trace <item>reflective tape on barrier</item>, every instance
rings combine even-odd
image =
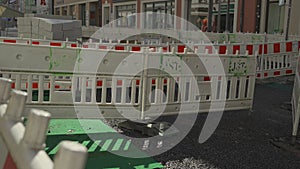
[[[231,54],[235,55],[248,53],[250,55],[258,54],[257,59],[257,78],[261,79],[265,78],[289,75],[295,73],[295,60],[298,56],[298,47],[299,43],[298,41],[276,42],[269,43],[247,44],[236,43],[234,44],[190,44],[190,46],[194,51],[187,49],[187,45],[173,44],[151,45],[143,45],[122,43],[116,44],[118,43],[85,43],[80,46],[77,43],[71,42],[54,41],[42,40],[26,39],[0,38],[2,41],[2,46],[6,50],[10,50],[18,52],[7,58],[10,59],[20,56],[19,60],[26,57],[22,57],[29,54],[27,53],[20,53],[13,49],[15,44],[19,44],[18,47],[21,51],[28,44],[33,47],[44,46],[47,46],[55,48],[60,48],[64,47],[66,48],[64,55],[72,55],[72,50],[68,50],[66,49],[78,48],[90,49],[105,50],[123,52],[134,52],[138,53],[141,52],[143,47],[150,47],[150,52],[159,52],[166,53],[171,52],[172,49],[175,49],[175,53],[181,54],[185,52],[192,52],[212,54]],[[44,61],[49,60],[50,53],[47,50],[48,58],[40,59],[41,58],[35,60],[39,66]],[[62,51],[52,50],[52,55],[57,56],[62,55]],[[15,62],[13,61],[5,61],[8,65]],[[33,48],[29,51],[38,51]],[[32,55],[40,55],[37,53],[32,53]],[[60,66],[62,65],[56,65],[55,67]]]

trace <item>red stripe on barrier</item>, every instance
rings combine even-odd
[[[17,168],[14,162],[12,157],[11,157],[10,153],[8,153],[5,163],[3,167],[3,169],[17,169]]]
[[[32,84],[32,88],[35,89],[39,88],[38,87],[38,83],[37,82],[33,82]]]
[[[253,45],[247,45],[246,48],[246,50],[248,50],[249,55],[253,55]]]
[[[259,74],[258,72],[257,77],[260,78],[261,76],[260,72]]]
[[[163,47],[162,50],[163,48],[163,52],[168,52],[168,47]]]
[[[292,74],[293,72],[293,70],[286,70],[286,74]]]
[[[259,54],[263,54],[261,53],[267,54],[268,52],[268,45],[266,44],[262,45],[259,45]],[[264,52],[263,50],[264,47]]]
[[[59,89],[61,87],[59,85],[55,85],[54,87],[55,89]],[[48,83],[48,88],[50,88],[50,83]],[[71,87],[72,86],[68,87],[71,88]]]
[[[98,86],[102,87],[103,83],[102,81],[97,81],[97,86],[100,87]]]
[[[107,49],[107,46],[99,46],[99,49]]]
[[[16,88],[15,87],[15,83],[12,83],[11,86],[12,89]]]
[[[125,47],[123,46],[115,46],[115,50],[125,50]]]
[[[279,71],[275,71],[274,74],[274,76],[278,76],[282,73]]]
[[[16,43],[16,40],[8,39],[4,39],[3,42],[6,43]]]
[[[167,82],[167,79],[164,79],[164,84],[167,84],[168,80]]]
[[[83,48],[88,48],[88,45],[83,45]]]
[[[123,84],[122,80],[117,80],[117,86],[122,86],[122,82]]]
[[[210,81],[211,80],[209,76],[205,76],[204,79],[204,81]]]
[[[293,50],[293,43],[291,42],[287,42],[286,45],[286,52],[292,52]]]
[[[220,46],[219,49],[219,54],[226,54],[227,47],[225,46]]]
[[[234,45],[233,48],[233,54],[236,54],[238,52],[239,55],[240,53],[240,45]]]
[[[71,44],[71,47],[77,47],[77,44]]]
[[[50,46],[57,46],[58,47],[62,45],[61,43],[55,42],[50,42]]]
[[[208,54],[213,54],[213,46],[205,46],[205,51],[208,50]]]
[[[32,41],[32,45],[40,45],[40,42],[38,41]]]
[[[178,45],[177,50],[178,53],[184,53],[185,46],[183,45]]]
[[[280,53],[280,43],[275,43],[273,47],[274,48],[273,51],[275,53]]]
[[[141,47],[137,46],[133,46],[132,49],[132,51],[141,51]]]
[[[136,80],[136,85],[140,85],[140,80]]]
[[[156,84],[156,80],[154,78],[152,81],[152,84]]]

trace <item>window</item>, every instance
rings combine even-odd
[[[156,2],[146,3],[144,5],[144,10],[145,14],[144,19],[144,27],[149,29],[153,29],[172,28],[170,29],[174,28],[175,6],[175,0],[169,0],[167,1]]]
[[[55,8],[55,15],[60,15],[60,8]]]
[[[136,5],[119,5],[121,6],[116,6],[116,20],[117,18],[116,25],[118,27],[135,27],[136,25],[136,14],[135,16],[136,10]]]
[[[67,15],[67,7],[66,6],[62,8],[62,15]]]

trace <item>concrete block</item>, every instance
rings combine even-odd
[[[31,30],[31,26],[19,26],[18,28],[18,32],[29,33],[33,32]]]

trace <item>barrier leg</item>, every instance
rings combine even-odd
[[[295,110],[295,116],[293,120],[294,120],[293,123],[292,137],[291,144],[293,144],[293,146],[296,142],[297,134],[299,125],[300,113],[300,105],[298,102],[297,110]]]

